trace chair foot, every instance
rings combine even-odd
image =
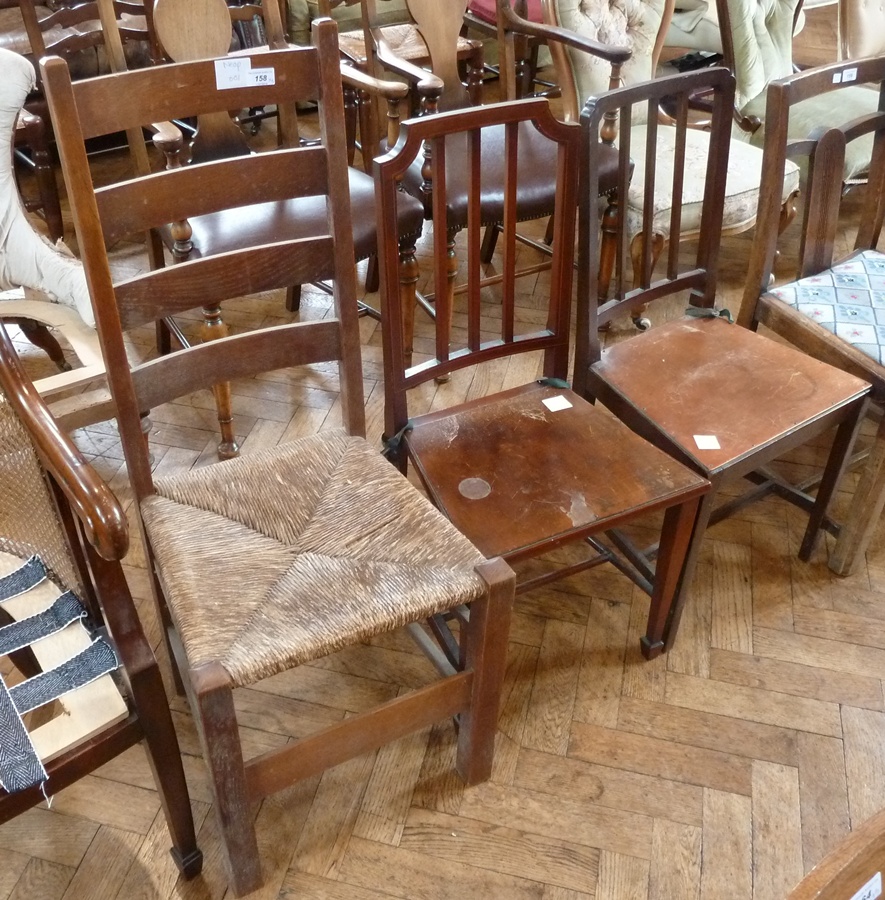
[[[647,660],[651,660],[656,658],[665,650],[665,645],[662,640],[650,641],[647,637],[643,636],[640,640],[641,650],[643,657]]]
[[[170,853],[175,864],[179,871],[186,880],[190,880],[200,874],[203,864],[203,855],[201,850],[197,849],[184,856],[175,847],[171,847]]]

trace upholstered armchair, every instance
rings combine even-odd
[[[620,82],[627,86],[653,78],[665,35],[673,13],[674,0],[543,0],[544,21],[549,27],[545,33],[553,57],[561,87],[565,118],[575,120],[586,100],[610,89],[613,68],[599,53],[599,44],[630,48],[633,54],[620,68]],[[657,155],[658,176],[653,198],[646,198],[644,190],[645,176],[641,159],[636,165],[627,198],[619,198],[621,214],[625,216],[636,284],[650,276],[655,263],[668,240],[673,202],[671,183],[662,173],[673,157],[676,129],[664,123],[657,130]],[[762,168],[762,151],[740,141],[732,141],[727,170],[723,232],[737,233],[753,226]],[[710,135],[702,130],[690,129],[686,133],[687,155],[696,161],[689,171],[697,176],[684,182],[681,201],[681,237],[698,234]],[[644,263],[646,242],[641,235],[642,214],[647,202],[652,202],[655,224],[650,268]],[[648,106],[638,105],[632,109],[631,146],[644,146]],[[798,186],[798,169],[790,162],[783,195],[784,209]],[[518,25],[529,34],[539,34],[529,23]],[[601,264],[602,273],[608,271],[608,263]],[[603,224],[603,233],[613,226]],[[507,19],[513,20],[512,9]]]
[[[735,75],[737,124],[735,136],[761,148],[765,139],[765,114],[768,84],[793,73],[792,41],[797,8],[801,0],[717,0],[725,60]],[[877,107],[877,93],[859,84],[840,91],[838,107],[827,94],[810,98],[793,107],[790,114],[789,140],[803,140],[814,128],[847,122],[874,112]],[[850,142],[845,161],[844,181],[852,181],[868,169],[872,151],[872,136]],[[880,11],[878,29],[869,29],[868,41],[878,42],[880,53],[884,48],[885,32]],[[856,19],[865,14],[873,15],[872,8],[861,7],[859,0],[852,0]],[[864,54],[876,52],[870,43]]]
[[[840,51],[842,59],[856,59],[885,54],[885,6],[880,2],[871,4],[865,0],[840,0],[838,13],[840,46]]]

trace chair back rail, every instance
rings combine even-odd
[[[326,359],[340,361],[344,425],[357,435],[364,431],[352,235],[346,162],[336,29],[330,20],[315,24],[315,47],[251,54],[252,67],[273,69],[273,85],[231,89],[219,84],[215,62],[207,59],[72,83],[63,62],[50,59],[43,63],[44,79],[57,131],[64,172],[72,199],[72,211],[97,321],[132,478],[139,498],[151,492],[150,467],[137,414],[204,384],[225,381],[230,371],[249,375],[266,367],[265,362],[289,366]],[[257,105],[296,102],[300,100],[320,101],[320,144],[165,171],[102,188],[98,196],[87,163],[84,142],[88,137],[154,122]],[[184,263],[120,280],[112,276],[105,248],[108,238],[118,239],[121,227],[136,232],[183,217],[311,195],[328,196],[326,233],[193,259]],[[193,346],[181,362],[174,353],[148,363],[147,375],[128,363],[121,330],[191,308],[216,305],[225,299],[325,278],[335,271],[335,313],[329,319]],[[122,225],[108,221],[128,206]],[[123,90],[128,103],[116,102]]]
[[[530,99],[489,107],[478,107],[414,119],[404,122],[396,148],[375,161],[377,208],[395,211],[399,196],[398,182],[427,143],[430,147],[433,172],[432,216],[433,220],[433,274],[436,290],[433,349],[432,358],[404,366],[402,310],[392,297],[384,299],[386,354],[386,378],[391,379],[393,403],[388,403],[387,434],[395,434],[407,419],[405,392],[414,386],[466,366],[516,353],[542,350],[545,354],[545,374],[563,379],[567,373],[572,276],[571,251],[574,242],[579,128],[556,120],[545,99]],[[553,252],[550,291],[551,300],[543,327],[527,333],[517,333],[515,321],[513,261],[516,253],[516,216],[517,166],[521,147],[519,123],[531,120],[541,134],[559,146],[556,158],[558,190],[555,203]],[[501,285],[501,317],[497,335],[488,336],[488,322],[481,321],[482,283],[481,258],[482,130],[485,126],[504,128],[504,170],[503,273]],[[446,139],[455,130],[464,132],[468,148],[467,249],[463,264],[466,269],[466,338],[453,338],[451,297],[438,287],[447,283],[449,256],[447,230],[451,215],[445,163]],[[387,215],[382,223],[382,285],[395,285],[399,260],[393,215]]]

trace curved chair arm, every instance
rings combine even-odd
[[[509,0],[502,0],[498,7],[505,30],[510,30],[546,41],[552,40],[597,56],[615,65],[623,65],[633,54],[629,48],[606,45],[592,39],[584,37],[561,27],[537,23],[520,17],[511,7]]]
[[[8,401],[27,430],[42,463],[66,497],[72,509],[80,521],[86,538],[102,558],[109,560],[121,560],[129,548],[128,523],[119,501],[69,438],[60,428],[24,371],[5,328],[0,325],[0,385]]]
[[[378,57],[379,61],[386,67],[415,83],[418,91],[422,96],[439,96],[445,87],[442,79],[430,72],[409,62],[396,54],[383,37],[379,35],[376,42]]]

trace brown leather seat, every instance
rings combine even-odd
[[[516,199],[517,221],[527,221],[552,215],[556,192],[555,178],[551,177],[556,165],[555,145],[537,131],[531,123],[524,122],[519,125],[521,151],[518,166]],[[481,213],[483,226],[503,222],[505,173],[504,130],[502,126],[483,130],[482,138],[483,181],[481,191]],[[467,141],[465,133],[448,136],[446,143],[447,202],[450,210],[449,223],[451,227],[464,227],[467,222],[467,211],[469,167],[467,159]],[[605,148],[599,187],[601,197],[616,188],[618,160],[616,148]],[[419,156],[402,181],[405,188],[413,196],[422,197],[422,160]]]
[[[193,230],[192,238],[193,246],[188,259],[210,256],[267,242],[269,234],[279,241],[310,237],[321,233],[326,221],[325,197],[317,196],[229,209],[208,215],[195,217],[188,220]],[[353,235],[356,261],[375,255],[378,244],[375,210],[374,182],[368,175],[351,167],[348,171],[352,207],[361,213],[353,218]],[[410,197],[405,199],[400,208],[402,233],[420,237],[424,219],[422,203]]]

